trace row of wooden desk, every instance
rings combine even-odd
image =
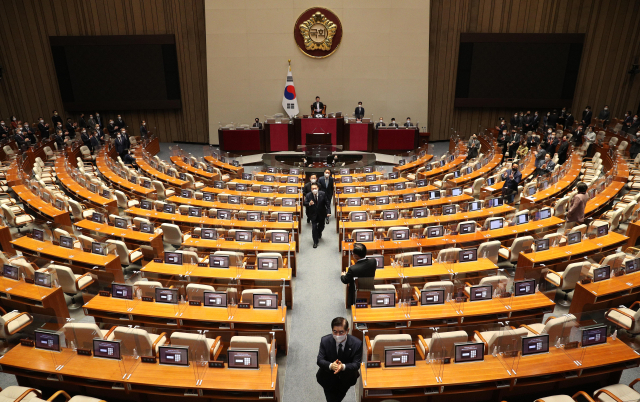
[[[114,147],[110,147],[110,149],[103,149],[96,158],[95,162],[98,169],[102,176],[113,186],[134,198],[140,198],[157,199],[157,194],[155,188],[146,188],[139,184],[134,184],[128,180],[124,179],[111,170],[107,163],[107,158],[113,159],[117,154]]]
[[[17,185],[12,187],[12,189],[23,204],[25,206],[36,214],[44,218],[57,224],[66,225],[71,225],[71,221],[69,212],[55,208],[52,204],[46,202],[34,193],[25,185]]]
[[[178,156],[171,156],[170,159],[173,164],[181,171],[189,173],[195,176],[208,182],[212,182],[216,180],[221,180],[222,178],[216,173],[209,172],[205,170],[198,168],[184,162],[182,158]]]
[[[171,176],[165,173],[160,171],[151,165],[143,156],[143,150],[139,147],[135,149],[136,163],[145,174],[162,182],[166,185],[171,188],[181,189],[190,187],[190,182],[186,180],[181,180],[180,178]]]

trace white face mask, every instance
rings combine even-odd
[[[108,122],[111,124],[113,124],[113,121]]]
[[[358,107],[362,107],[361,103],[360,105],[359,103]]]
[[[344,335],[339,336],[337,335],[333,335],[334,340],[335,339],[337,345],[345,341],[347,336],[346,334]]]
[[[42,123],[45,121],[41,120],[38,122]]]
[[[378,121],[383,122],[383,120],[381,119]]]
[[[118,120],[121,120],[121,116],[118,116]]]
[[[312,192],[314,195],[317,195],[318,191],[317,189],[313,189]]]
[[[86,131],[82,131],[83,134],[86,134]]]
[[[99,114],[96,114],[96,117],[99,117]]]
[[[310,182],[313,183],[311,184],[316,183],[316,179],[310,179]]]
[[[13,120],[14,121],[18,120],[14,117]]]
[[[604,108],[605,111],[609,110],[607,109],[609,108]]]
[[[410,120],[407,120],[407,123],[410,123]]]
[[[59,114],[57,112],[53,114],[56,116]]]
[[[145,126],[146,126],[146,122],[145,124],[144,121],[142,125]]]
[[[330,177],[330,174],[329,173],[325,173],[325,177],[328,178]]]

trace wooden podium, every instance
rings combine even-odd
[[[332,140],[331,133],[306,133],[305,141],[306,139],[306,145],[332,145]]]

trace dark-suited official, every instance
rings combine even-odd
[[[326,224],[330,223],[329,222],[329,216],[331,213],[331,209],[330,205],[334,194],[334,179],[331,174],[331,169],[325,169],[324,176],[320,178],[318,182],[320,186],[320,191],[324,191],[329,201],[329,207],[327,211],[328,215],[326,219]]]
[[[323,388],[327,402],[339,402],[343,400],[349,388],[355,385],[359,376],[359,372],[362,356],[362,342],[358,339],[348,334],[349,323],[344,317],[337,317],[331,321],[332,334],[322,337],[320,344],[317,362],[319,369],[316,375],[317,381]]]
[[[317,248],[318,242],[322,235],[325,225],[325,218],[330,215],[329,208],[330,208],[329,199],[323,191],[319,191],[319,187],[317,183],[313,183],[311,186],[311,193],[307,194],[304,200],[304,205],[306,208],[306,213],[312,224],[312,228],[313,248]]]
[[[349,287],[348,292],[348,307],[351,307],[355,303],[356,295],[355,282],[354,278],[358,278],[375,277],[377,266],[375,259],[370,259],[366,258],[366,254],[367,250],[365,245],[361,243],[355,243],[353,247],[353,255],[356,262],[348,268],[347,272],[343,273],[340,280]]]

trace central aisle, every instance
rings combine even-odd
[[[326,226],[317,249],[312,248],[311,224],[306,224],[306,216],[303,218],[300,251],[298,255],[298,265],[297,276],[294,281],[294,296],[295,306],[290,315],[291,328],[289,352],[287,357],[284,390],[284,402],[311,401],[320,402],[325,400],[322,388],[316,381],[315,375],[317,370],[316,360],[321,337],[331,332],[330,324],[332,319],[339,316],[347,318],[351,324],[350,312],[344,307],[344,287],[340,279],[341,255],[338,249],[338,238],[335,217],[331,217],[330,223]],[[356,401],[353,386],[343,401]]]

